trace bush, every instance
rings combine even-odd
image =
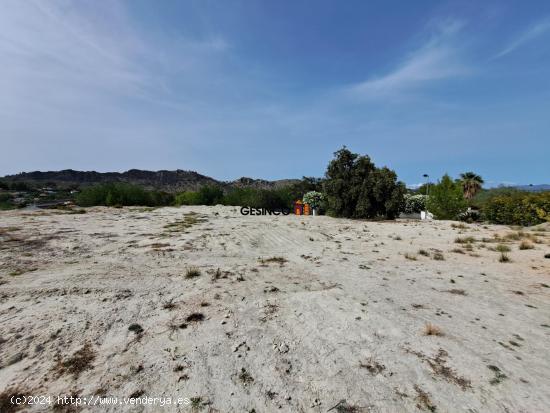
[[[0,210],[6,210],[15,209],[17,206],[12,203],[12,198],[10,194],[6,193],[0,193]]]
[[[404,199],[404,205],[403,212],[406,214],[412,214],[419,213],[424,210],[425,210],[426,206],[427,196],[420,194],[412,195],[414,194],[405,194]]]
[[[338,217],[365,218],[376,218],[383,217],[389,219],[394,219],[403,207],[405,190],[405,186],[402,182],[398,182],[395,172],[387,168],[376,168],[368,156],[360,156],[351,152],[345,147],[334,153],[335,157],[328,165],[323,187],[327,198],[328,214]]]
[[[459,183],[452,180],[446,173],[439,182],[431,187],[429,196],[427,200],[427,209],[438,219],[456,219],[459,215],[465,211],[467,207],[467,203],[463,195],[463,191]]]
[[[477,210],[471,209],[467,209],[469,210],[459,213],[457,217],[460,221],[464,221],[470,223],[475,222],[480,220],[481,216],[480,212]]]
[[[275,189],[239,188],[234,188],[225,194],[221,188],[213,186],[206,186],[197,191],[189,191],[178,194],[175,198],[176,205],[214,205],[219,204],[235,206],[249,206],[255,208],[291,208],[294,201],[291,187],[286,187]]]
[[[224,194],[222,189],[216,186],[212,185],[208,185],[200,188],[199,191],[187,191],[179,194],[175,197],[175,201],[176,205],[214,205],[223,203]]]
[[[149,191],[139,186],[123,183],[108,183],[91,186],[83,189],[76,197],[76,203],[81,206],[94,206],[98,205],[107,206],[130,206],[134,205],[145,206],[155,206],[170,205],[173,201],[173,196],[166,193],[155,191]]]
[[[177,194],[175,197],[175,204],[179,206],[180,205],[200,205],[201,203],[200,193],[192,191],[187,191]]]
[[[300,181],[292,184],[284,188],[286,192],[288,192],[290,198],[294,201],[301,199],[308,192],[314,191],[321,192],[323,187],[323,179],[319,178],[309,177],[303,177]]]
[[[499,195],[489,198],[482,207],[482,215],[484,219],[492,223],[499,224],[529,226],[539,224],[545,221],[550,213],[550,192],[532,193],[520,191]]]
[[[223,205],[242,206],[249,206],[255,208],[269,208],[273,209],[282,208],[291,208],[294,200],[290,188],[286,188],[272,189],[271,190],[250,188],[236,188],[228,192],[223,199]]]
[[[320,192],[315,191],[311,191],[306,193],[303,197],[303,202],[308,204],[314,209],[318,210],[323,208],[325,199],[324,195]]]
[[[28,191],[32,189],[30,185],[28,183],[24,182],[14,181],[16,182],[11,182],[10,187],[11,190],[20,191]]]

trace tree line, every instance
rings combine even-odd
[[[397,173],[386,167],[377,167],[368,156],[354,153],[344,146],[334,153],[334,158],[328,163],[324,178],[305,177],[300,181],[284,187],[269,189],[245,188],[225,188],[208,184],[195,191],[186,191],[175,195],[160,191],[151,191],[138,186],[124,183],[106,183],[83,188],[76,198],[76,203],[81,206],[128,206],[132,205],[155,206],[180,205],[218,205],[249,206],[255,208],[290,208],[297,199],[314,199],[318,210],[331,216],[360,219],[394,219],[402,213],[416,213],[422,210],[428,210],[438,219],[486,220],[490,222],[506,224],[531,225],[550,220],[550,192],[532,193],[509,189],[483,189],[483,178],[474,172],[465,172],[456,180],[446,174],[436,183],[421,187],[414,191],[407,189],[404,183],[398,180]]]

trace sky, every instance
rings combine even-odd
[[[421,183],[426,173],[433,182],[447,172],[452,176],[471,170],[481,175],[488,185],[550,183],[550,2],[544,1],[328,1],[268,1],[150,0],[112,1],[3,0],[0,23],[0,176],[24,171],[69,169],[106,171],[178,169],[192,170],[224,181],[244,176],[268,179],[322,176],[334,152],[344,145],[357,154],[368,155],[378,165],[395,169],[400,179],[410,185]]]

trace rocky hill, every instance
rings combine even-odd
[[[243,177],[234,181],[220,181],[193,171],[178,170],[172,171],[165,170],[155,171],[132,169],[125,172],[107,172],[103,173],[94,171],[79,171],[68,169],[68,170],[40,172],[42,171],[25,172],[14,175],[7,175],[1,179],[7,182],[25,182],[37,186],[45,186],[70,187],[75,186],[79,187],[101,183],[114,182],[123,182],[142,186],[148,189],[154,189],[174,193],[189,190],[195,190],[205,185],[217,185],[228,188],[235,187],[274,188],[290,184],[298,180],[289,180],[270,181]]]

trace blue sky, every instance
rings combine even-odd
[[[117,171],[131,169],[190,169],[225,181],[243,176],[272,179],[322,175],[333,153],[343,145],[358,153],[370,155],[377,164],[390,166],[409,185],[421,182],[424,172],[435,178],[474,169],[489,183],[550,183],[550,1],[414,1],[124,1],[34,1],[4,0],[0,17],[0,175],[24,171],[67,169]]]

